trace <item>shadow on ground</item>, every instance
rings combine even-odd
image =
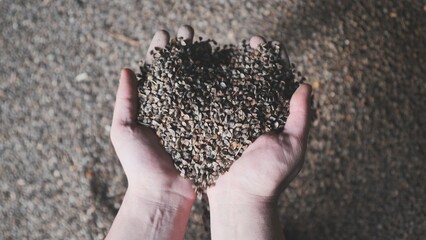
[[[393,239],[418,239],[426,233],[426,226],[424,204],[425,190],[421,185],[426,179],[422,174],[425,170],[424,157],[425,115],[423,110],[425,102],[425,87],[421,76],[426,72],[420,58],[426,54],[424,40],[425,34],[423,6],[419,3],[363,2],[317,1],[301,8],[296,16],[282,20],[283,33],[277,33],[276,38],[292,43],[289,52],[297,52],[301,45],[308,44],[315,49],[304,48],[307,52],[297,54],[303,58],[314,58],[313,62],[323,67],[320,79],[310,78],[315,90],[318,118],[314,123],[305,170],[284,199],[282,216],[288,239]],[[286,202],[290,197],[291,203]]]

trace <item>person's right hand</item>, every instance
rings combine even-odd
[[[240,158],[230,168],[228,172],[218,178],[215,185],[209,188],[207,192],[210,204],[212,219],[212,236],[223,236],[218,238],[232,238],[249,237],[249,239],[276,239],[282,236],[278,229],[272,227],[277,221],[277,216],[272,216],[276,211],[275,207],[278,197],[288,184],[296,177],[302,166],[305,153],[310,122],[310,104],[311,86],[307,84],[301,84],[292,97],[290,103],[290,113],[284,128],[280,133],[267,133],[256,139],[244,152]],[[249,43],[254,48],[265,41],[260,37],[253,37]],[[235,225],[235,229],[229,229],[233,234],[226,233],[225,223],[230,226]],[[260,222],[266,223],[259,229]],[[239,228],[243,235],[237,234]],[[251,234],[246,236],[243,232]],[[273,222],[267,222],[269,218]],[[270,234],[268,238],[265,234]]]
[[[307,84],[301,84],[292,97],[290,103],[290,113],[282,133],[268,133],[261,136],[254,141],[244,152],[240,158],[231,167],[228,172],[219,178],[214,186],[208,189],[208,196],[214,198],[214,194],[228,194],[239,195],[240,201],[254,201],[257,199],[264,201],[274,200],[294,178],[298,173],[303,165],[303,161],[307,140],[310,122],[310,104],[311,86]],[[262,37],[252,37],[250,44],[254,48],[264,41]]]
[[[219,177],[214,186],[207,190],[209,198],[214,198],[218,193],[222,196],[230,194],[237,196],[242,201],[272,201],[276,199],[285,188],[296,176],[302,167],[309,127],[309,105],[311,89],[310,85],[305,84],[301,84],[292,97],[290,104],[290,113],[287,122],[283,131],[277,134],[273,133],[268,133],[261,136],[254,141],[224,175]]]

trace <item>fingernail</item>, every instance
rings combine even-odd
[[[120,71],[120,77],[122,77],[123,76],[126,69],[125,67],[122,67]]]
[[[129,71],[130,69],[126,67],[122,67],[120,73],[120,80],[123,79],[126,73],[126,71]]]

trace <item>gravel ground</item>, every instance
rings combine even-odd
[[[119,207],[127,182],[109,139],[110,125],[120,67],[128,66],[136,69],[138,60],[143,57],[155,30],[165,28],[173,32],[183,23],[193,24],[197,35],[214,38],[221,43],[234,43],[255,33],[285,43],[292,59],[314,88],[317,117],[313,124],[305,166],[301,173],[281,197],[281,216],[288,239],[420,239],[426,235],[425,140],[426,108],[425,60],[426,52],[426,5],[424,1],[344,1],[330,0],[308,1],[233,1],[136,1],[50,1],[0,0],[0,117],[0,239],[103,239]],[[200,204],[196,203],[192,214],[186,239],[209,239],[209,234],[203,231]]]

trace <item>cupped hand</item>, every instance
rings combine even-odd
[[[224,175],[220,176],[216,182],[215,186],[210,187],[207,191],[210,201],[218,201],[224,204],[229,203],[275,202],[280,194],[291,181],[296,177],[302,166],[306,147],[310,121],[310,103],[311,87],[307,84],[301,84],[292,96],[290,103],[290,113],[284,128],[280,133],[268,133],[261,136],[254,141]],[[261,37],[256,36],[251,39],[250,44],[252,48],[256,48],[260,44],[266,41]],[[282,57],[284,64],[289,64],[288,57],[283,47]]]
[[[138,108],[138,93],[137,89],[138,85],[135,74],[129,69],[123,69],[121,73],[120,82],[117,92],[116,99],[111,130],[111,139],[117,155],[123,167],[128,180],[129,188],[131,191],[140,194],[144,198],[154,201],[161,201],[168,198],[164,196],[174,195],[182,197],[190,201],[194,201],[195,197],[195,193],[189,180],[183,178],[175,168],[171,157],[164,149],[155,133],[152,129],[141,125],[137,122]],[[157,32],[154,36],[148,50],[146,61],[151,64],[153,58],[151,52],[154,48],[164,48],[169,40],[169,33],[163,30]],[[193,36],[193,31],[191,27],[187,26],[183,26],[178,31],[177,35],[191,43]]]

